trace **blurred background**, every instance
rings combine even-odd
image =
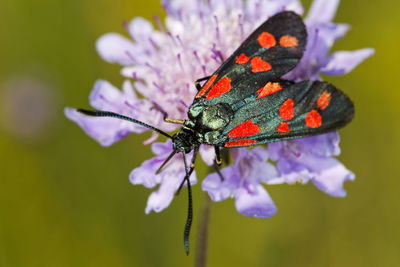
[[[152,155],[149,147],[143,147],[142,142],[151,134],[133,135],[108,148],[103,148],[63,115],[64,106],[88,107],[88,96],[95,81],[101,77],[119,87],[124,79],[119,74],[120,67],[103,62],[94,49],[95,39],[107,32],[126,33],[121,23],[138,15],[151,20],[154,14],[165,16],[158,0],[139,1],[135,0],[80,0],[58,1],[0,0],[0,266],[116,266],[191,266],[194,255],[185,256],[182,243],[182,234],[187,208],[186,193],[176,198],[168,209],[159,214],[144,215],[144,209],[150,191],[139,186],[132,186],[127,179],[130,171]],[[354,100],[356,107],[356,118],[350,125],[341,131],[342,162],[356,174],[356,181],[344,184],[349,196],[343,199],[335,199],[319,191],[313,185],[299,186],[280,185],[267,188],[279,209],[278,214],[267,220],[247,218],[237,213],[232,199],[212,206],[209,246],[209,266],[400,266],[400,218],[399,209],[400,173],[399,169],[400,135],[399,87],[400,59],[400,2],[395,0],[366,1],[346,0],[341,3],[335,21],[351,24],[352,29],[345,38],[336,43],[334,49],[351,50],[366,47],[374,47],[377,53],[349,74],[342,77],[330,77],[329,81],[341,88]],[[202,196],[199,186],[194,186],[194,206],[199,207]],[[197,219],[196,215],[191,242],[194,249]],[[204,167],[199,172],[199,177],[205,174]],[[303,1],[307,8],[312,1]]]

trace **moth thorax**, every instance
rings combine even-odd
[[[197,130],[198,130],[204,133],[206,132],[219,130],[224,128],[230,121],[232,117],[233,113],[232,109],[228,104],[224,103],[220,103],[212,106],[208,106],[198,115],[196,122]]]

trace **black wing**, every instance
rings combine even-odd
[[[203,105],[213,105],[220,102],[233,103],[252,95],[258,89],[262,87],[268,82],[277,79],[295,67],[301,58],[305,47],[307,34],[305,26],[300,16],[290,11],[285,11],[272,16],[250,35],[241,45],[221,66],[204,85],[195,98],[193,105],[200,103]]]
[[[354,113],[354,107],[352,101],[342,92],[330,84],[324,82],[314,81],[304,81],[299,83],[295,83],[282,80],[274,83],[270,83],[261,91],[233,105],[234,115],[232,119],[226,127],[222,130],[220,135],[211,145],[230,147],[246,146],[273,142],[283,140],[299,138],[320,134],[335,130],[342,127],[352,120]]]

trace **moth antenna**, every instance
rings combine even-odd
[[[195,147],[194,150],[190,168],[188,171],[188,168],[186,160],[186,155],[183,151],[184,162],[186,173],[185,177],[179,189],[178,190],[183,186],[184,181],[187,181],[188,195],[188,213],[184,231],[184,243],[185,249],[187,256],[189,253],[189,236],[192,222],[193,218],[193,210],[192,197],[192,193],[190,181],[190,176],[194,170],[194,166],[199,149],[199,147]]]
[[[213,166],[216,171],[216,172],[220,178],[220,181],[223,182],[225,181],[225,179],[221,172],[219,167],[221,167],[215,162],[213,162]]]
[[[149,129],[157,132],[171,139],[172,139],[172,136],[171,136],[167,133],[159,129],[149,125],[145,123],[129,117],[119,114],[113,112],[105,111],[97,111],[81,109],[79,108],[80,109],[75,109],[79,112],[86,115],[97,117],[110,117],[128,121],[138,124]]]
[[[188,192],[188,214],[185,226],[184,233],[184,243],[185,249],[187,256],[189,253],[189,236],[192,222],[193,218],[193,213],[192,198],[192,194],[190,180],[189,178],[186,178],[187,182]]]

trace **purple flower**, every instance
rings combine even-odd
[[[106,34],[97,40],[96,48],[102,58],[108,62],[122,65],[121,73],[126,79],[122,92],[105,81],[98,81],[95,85],[90,97],[90,104],[96,109],[116,112],[140,120],[165,131],[177,130],[178,125],[164,122],[161,112],[153,107],[162,108],[172,119],[186,119],[188,109],[196,93],[194,81],[213,73],[254,29],[269,17],[283,10],[292,10],[301,15],[303,8],[298,0],[174,0],[163,0],[162,3],[167,13],[164,25],[156,16],[157,29],[148,21],[142,18],[136,18],[125,25],[129,38],[116,33]],[[344,196],[343,181],[354,179],[354,175],[346,169],[333,157],[339,154],[337,133],[333,133],[316,137],[270,144],[268,150],[262,148],[233,150],[234,164],[223,169],[222,173],[226,180],[222,182],[217,174],[210,174],[203,182],[202,188],[207,191],[214,201],[220,201],[230,196],[234,197],[237,210],[244,215],[266,218],[276,213],[276,208],[268,194],[261,184],[292,183],[302,178],[303,183],[311,181],[323,191],[334,196]],[[319,79],[319,74],[340,75],[348,72],[374,52],[370,49],[363,49],[352,52],[344,51],[328,54],[333,43],[347,32],[348,25],[331,23],[336,11],[338,0],[315,0],[305,21],[308,29],[308,40],[305,53],[299,64],[285,78],[294,80],[311,79]],[[165,144],[156,143],[151,146],[156,156],[132,171],[130,179],[133,184],[141,184],[146,187],[151,188],[159,184],[159,189],[150,195],[145,213],[152,211],[158,212],[168,207],[185,174],[181,156],[176,154],[159,175],[154,174],[162,162],[172,151],[172,145],[169,139]],[[115,119],[87,117],[68,107],[65,111],[66,116],[78,124],[92,137],[103,145],[108,146],[133,132],[139,133],[145,131],[144,127]],[[211,165],[215,156],[213,148],[204,145],[200,146],[200,155],[207,165]],[[268,155],[278,164],[276,168],[268,162]],[[154,134],[145,144],[153,142],[158,135]],[[144,97],[137,97],[136,92]]]
[[[354,174],[343,166],[339,161],[332,157],[340,154],[339,141],[339,135],[335,132],[327,134],[282,142],[278,142],[269,144],[269,151],[271,159],[277,162],[277,167],[282,175],[270,181],[270,183],[286,183],[293,184],[297,182],[305,184],[311,181],[322,191],[334,197],[344,197],[346,193],[343,188],[344,181],[349,180],[354,180]]]
[[[257,147],[251,150],[243,149],[232,149],[233,159],[234,164],[221,170],[221,174],[225,179],[222,181],[220,176],[216,173],[212,173],[205,178],[202,184],[202,189],[208,192],[213,201],[221,201],[231,197],[235,197],[235,205],[238,212],[246,216],[262,218],[267,218],[275,214],[277,209],[268,193],[260,183],[268,183],[279,175],[278,171],[272,164],[268,162],[268,151],[262,147]]]
[[[152,188],[159,184],[160,184],[158,190],[152,193],[149,197],[145,211],[148,213],[152,211],[159,212],[168,207],[172,200],[175,193],[178,189],[185,175],[185,169],[182,154],[175,154],[176,160],[169,161],[160,174],[155,175],[155,173],[171,152],[172,142],[173,141],[169,140],[164,143],[154,143],[152,146],[152,151],[156,156],[149,160],[144,161],[141,166],[133,170],[130,175],[130,180],[133,185],[141,184],[147,188]],[[190,176],[190,181],[193,186],[197,181],[195,172]],[[188,155],[187,160],[191,160],[192,153]]]

